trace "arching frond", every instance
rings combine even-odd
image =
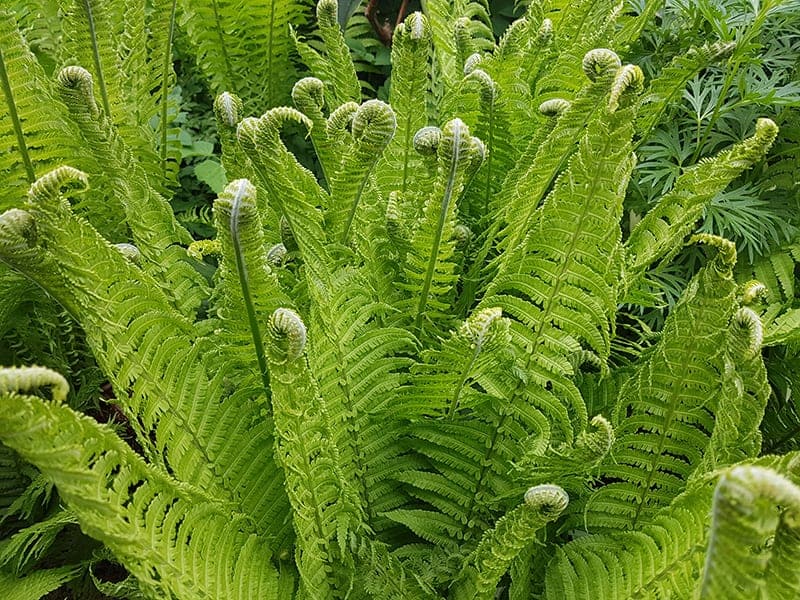
[[[256,534],[245,515],[233,514],[194,489],[170,479],[163,472],[148,466],[121,440],[106,428],[58,403],[57,399],[47,401],[9,391],[17,386],[6,371],[0,371],[3,391],[0,395],[0,439],[38,467],[57,487],[63,501],[71,508],[85,532],[105,543],[153,597],[196,599],[225,597],[235,599],[275,598],[276,571],[269,562],[270,552]],[[45,382],[40,375],[33,383],[56,383],[58,390],[67,384],[47,374]]]

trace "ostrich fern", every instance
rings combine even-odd
[[[5,144],[17,146],[0,160],[5,187],[0,222],[0,261],[10,269],[0,290],[43,290],[78,324],[134,435],[133,444],[67,405],[69,384],[51,369],[32,367],[0,369],[0,492],[16,489],[15,470],[26,460],[57,490],[65,509],[37,528],[20,529],[0,550],[43,546],[44,533],[74,523],[104,546],[89,562],[111,553],[130,573],[125,594],[162,599],[564,599],[800,597],[798,529],[800,461],[795,453],[761,457],[761,423],[770,392],[761,346],[797,338],[793,312],[762,326],[761,284],[736,284],[736,245],[709,233],[688,237],[708,255],[653,341],[627,361],[617,352],[619,307],[647,296],[647,269],[674,257],[717,192],[765,157],[778,132],[770,119],[757,120],[750,136],[687,170],[628,235],[623,235],[623,203],[634,165],[638,127],[651,127],[694,72],[724,48],[685,58],[651,82],[611,50],[631,43],[652,13],[628,16],[616,2],[533,3],[497,44],[490,34],[487,2],[428,2],[395,30],[390,101],[362,100],[332,0],[321,0],[317,9],[323,47],[294,40],[313,72],[290,90],[295,107],[263,107],[278,89],[222,70],[214,85],[240,85],[219,95],[214,105],[229,183],[212,207],[217,238],[194,242],[168,209],[162,163],[139,153],[134,116],[119,110],[114,80],[90,63],[65,65],[51,81],[38,67],[8,13],[0,13],[4,94],[11,111],[0,119]],[[3,597],[34,599],[79,574],[83,564],[0,572]],[[286,125],[305,129],[321,166],[321,180],[301,164],[280,137]],[[185,14],[190,33],[213,61],[195,15]],[[31,97],[31,87],[53,106],[49,114]],[[601,391],[589,398],[588,379]],[[104,231],[108,219],[125,225]]]

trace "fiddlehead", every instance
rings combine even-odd
[[[0,396],[4,395],[30,391],[42,387],[50,387],[53,402],[64,402],[70,389],[66,380],[58,373],[47,368],[33,366],[31,367],[9,367],[0,369]]]
[[[477,548],[467,559],[467,563],[461,576],[462,581],[456,586],[455,596],[456,600],[489,600],[494,599],[498,583],[513,561],[525,547],[535,542],[537,532],[550,522],[555,520],[565,509],[569,502],[569,495],[557,485],[544,484],[529,488],[525,493],[523,504],[499,519],[493,528],[485,533]]]
[[[85,69],[79,66],[70,66],[62,69],[58,74],[57,81],[65,90],[65,100],[68,105],[82,105],[84,109],[88,111],[91,119],[98,119],[100,116],[100,110],[95,100],[93,88],[93,79],[90,73]]]
[[[754,135],[711,158],[704,159],[681,175],[670,192],[663,196],[658,203],[633,229],[626,243],[626,266],[627,276],[624,281],[628,289],[632,289],[640,279],[646,269],[656,261],[668,259],[679,247],[679,243],[691,230],[697,220],[701,218],[704,207],[737,176],[765,156],[777,135],[778,129],[774,122],[768,119],[758,119]]]
[[[771,469],[753,466],[738,466],[721,477],[714,494],[710,539],[698,598],[705,600],[727,597],[732,594],[736,598],[756,598],[762,593],[771,598],[794,598],[800,593],[800,574],[793,566],[800,558],[800,488],[789,480]]]
[[[619,68],[616,73],[612,84],[610,97],[608,103],[608,110],[612,112],[616,111],[619,106],[620,99],[623,93],[630,89],[637,93],[641,93],[644,88],[644,74],[639,66],[628,64]]]
[[[548,117],[556,117],[561,115],[571,108],[572,103],[566,99],[558,98],[554,98],[544,102],[539,105],[538,109],[541,114]]]
[[[135,245],[127,243],[120,243],[118,244],[114,244],[114,247],[118,249],[123,256],[135,265],[140,266],[142,262],[142,255],[138,248]]]
[[[258,217],[255,187],[245,178],[230,183],[214,203],[215,219],[224,258],[235,265],[240,289],[265,393],[269,391],[269,378],[266,358],[259,326],[259,313],[254,293],[260,296],[279,296],[277,283],[264,271],[266,267],[263,255],[263,237],[261,223]],[[228,287],[227,291],[230,295],[234,291]]]
[[[291,309],[279,308],[271,315],[267,327],[268,336],[271,342],[270,351],[270,359],[277,364],[291,362],[299,358],[304,352],[307,334],[305,325],[299,315]]]
[[[359,110],[359,105],[354,102],[348,102],[337,107],[329,116],[326,125],[326,133],[332,137],[340,137],[346,129],[351,126],[355,113]]]
[[[63,166],[53,170],[36,180],[30,189],[28,197],[31,202],[37,204],[44,204],[55,203],[63,205],[65,199],[74,194],[80,193],[88,189],[88,176],[80,170],[67,166]]]
[[[371,100],[361,105],[353,115],[351,127],[352,139],[352,146],[343,160],[341,167],[335,174],[331,183],[331,196],[330,219],[336,233],[341,232],[341,244],[347,244],[356,215],[365,187],[374,167],[382,153],[393,137],[396,127],[396,121],[394,113],[388,105],[378,100]]]
[[[243,101],[237,96],[228,92],[224,92],[215,99],[213,107],[222,152],[221,161],[225,169],[226,176],[231,180],[252,176],[248,160],[237,142],[236,134],[237,128],[243,117]]]
[[[426,201],[422,218],[412,238],[412,250],[407,257],[406,276],[409,282],[409,288],[417,295],[413,321],[415,330],[422,333],[434,324],[434,316],[444,316],[443,296],[449,294],[457,277],[454,273],[453,257],[455,242],[453,237],[457,211],[457,201],[484,159],[484,148],[480,140],[471,136],[468,128],[459,118],[447,123],[441,132],[428,128],[417,133],[414,144],[427,152],[435,150],[437,158],[437,173],[433,191]]]
[[[603,77],[615,74],[622,65],[621,61],[618,55],[611,50],[604,48],[598,48],[589,51],[584,56],[582,63],[583,72],[590,81],[594,82]]]
[[[35,254],[35,247],[37,239],[36,221],[30,213],[20,209],[10,209],[0,215],[0,257],[12,255],[22,257],[26,254]]]

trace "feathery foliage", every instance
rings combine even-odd
[[[703,46],[690,36],[654,65],[654,18],[669,28],[679,3],[554,2],[502,3],[517,19],[496,39],[488,1],[426,2],[393,30],[390,91],[366,102],[337,1],[319,1],[316,33],[305,28],[302,2],[108,2],[53,0],[65,17],[54,22],[45,8],[0,10],[0,74],[6,111],[0,114],[0,176],[5,184],[0,204],[0,336],[13,342],[0,354],[11,366],[0,371],[0,596],[34,600],[56,589],[76,597],[341,600],[793,597],[800,594],[798,414],[793,402],[800,323],[793,271],[800,254],[791,242],[758,261],[723,222],[725,197],[772,180],[788,203],[791,123],[792,86],[774,80],[771,105],[730,130],[727,103],[763,28],[772,23],[791,30],[793,19],[779,0],[736,13],[728,30],[709,1],[697,18],[720,34]],[[175,85],[170,52],[175,36],[185,36],[217,97],[213,107],[225,176],[208,217],[213,239],[195,239],[173,214]],[[651,154],[686,102],[702,109],[696,81],[715,72],[723,79],[714,109],[677,137],[690,156],[675,169]],[[669,269],[679,269],[674,297],[661,327],[659,305]],[[296,69],[293,47],[310,72]]]

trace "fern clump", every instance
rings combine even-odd
[[[740,137],[681,172],[640,221],[626,219],[641,146],[695,73],[732,52],[732,45],[710,44],[681,57],[654,78],[618,54],[635,43],[657,9],[655,2],[632,14],[615,2],[531,3],[497,41],[484,0],[429,1],[395,28],[389,98],[365,100],[333,0],[318,2],[316,37],[300,35],[299,2],[255,2],[232,35],[233,2],[136,3],[121,16],[105,6],[88,38],[81,15],[94,4],[65,2],[64,57],[50,78],[32,54],[12,13],[0,11],[0,63],[9,115],[0,119],[11,155],[0,160],[5,187],[0,218],[0,290],[9,315],[35,290],[79,329],[126,427],[119,432],[74,408],[75,386],[46,366],[0,368],[0,509],[22,517],[0,547],[0,595],[33,600],[81,577],[108,597],[199,599],[563,599],[800,597],[800,471],[797,453],[763,454],[776,435],[762,424],[774,393],[763,351],[798,339],[797,309],[771,308],[758,270],[744,281],[735,242],[696,228],[704,213],[731,182],[761,163],[780,134],[774,120],[754,117]],[[168,146],[170,65],[163,55],[180,25],[209,73],[226,181],[212,206],[214,239],[195,240],[176,219],[168,201],[173,183]],[[703,255],[657,333],[634,316],[659,301],[653,275],[700,246]],[[46,553],[67,533],[93,544],[59,560]],[[54,491],[62,506],[36,520],[22,509]],[[312,71],[290,87],[289,42]],[[96,575],[112,557],[131,576],[115,584]],[[312,165],[286,140],[299,129],[315,152]],[[144,53],[126,42],[136,34],[150,41]],[[144,70],[134,77],[109,68],[113,64]],[[44,115],[29,87],[52,105]]]

